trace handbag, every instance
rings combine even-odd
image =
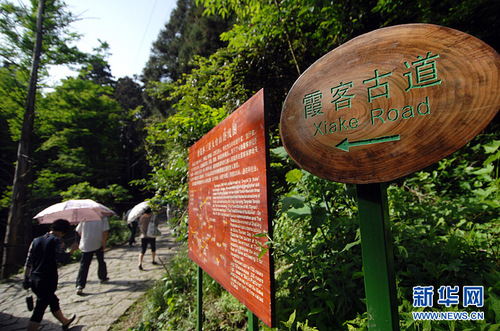
[[[149,237],[157,237],[161,235],[161,233],[158,228],[154,222],[150,222],[148,225],[147,234],[145,234]]]
[[[33,311],[34,306],[33,297],[30,292],[31,291],[27,290],[26,301],[28,311]]]

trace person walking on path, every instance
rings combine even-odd
[[[129,241],[128,239],[129,246],[134,246],[132,245],[136,242],[135,237],[137,232],[138,224],[138,218],[136,218],[130,222],[126,221],[128,220],[128,216],[130,213],[132,209],[128,210],[124,217],[125,221],[127,222],[127,226],[129,229],[131,233],[130,234]]]
[[[106,263],[104,260],[104,253],[108,236],[109,224],[107,217],[103,217],[101,221],[88,221],[79,223],[76,229],[81,238],[79,247],[82,253],[79,270],[76,281],[76,292],[79,296],[83,294],[83,290],[86,286],[89,269],[93,256],[95,253],[98,263],[98,277],[101,283],[105,283],[108,279]]]
[[[147,249],[148,243],[149,243],[151,249],[152,257],[152,264],[156,265],[158,263],[155,261],[156,251],[156,240],[155,236],[154,229],[157,229],[157,222],[158,218],[152,214],[152,210],[149,206],[145,211],[139,218],[139,222],[141,233],[141,251],[139,255],[139,259],[138,268],[143,271],[143,261],[144,255]]]
[[[155,282],[165,277],[165,269],[161,264],[161,260],[167,264],[178,251],[182,244],[173,234],[171,230],[165,222],[159,222],[159,229],[163,232],[161,236],[156,238],[156,261],[160,264],[150,267],[147,272],[139,270],[137,266],[138,251],[127,243],[110,248],[108,240],[105,256],[108,273],[111,279],[107,283],[101,284],[97,281],[89,281],[86,286],[85,293],[95,293],[100,295],[75,296],[75,281],[79,267],[79,263],[70,263],[66,265],[59,265],[58,269],[59,279],[56,294],[63,312],[68,318],[76,313],[76,318],[70,326],[70,330],[87,331],[109,330],[131,306],[151,288]],[[26,308],[25,291],[22,286],[24,274],[12,275],[8,280],[0,282],[0,331],[26,330],[32,313]],[[46,312],[39,327],[39,331],[61,331],[61,322],[50,313]],[[97,265],[95,261],[90,265],[89,274],[97,273]]]
[[[57,219],[51,226],[51,231],[42,236],[35,238],[31,244],[25,265],[23,288],[26,289],[31,288],[37,297],[35,306],[27,328],[28,331],[37,331],[46,309],[49,305],[54,318],[61,322],[63,330],[67,330],[69,326],[75,319],[77,315],[74,315],[69,319],[65,317],[60,308],[58,297],[55,294],[58,283],[57,263],[64,260],[63,245],[61,239],[70,229],[70,225],[67,220]],[[76,243],[71,248],[70,255],[76,250]]]

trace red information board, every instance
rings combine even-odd
[[[272,258],[269,251],[259,258],[263,245],[268,239],[264,237],[259,238],[254,235],[270,232],[267,181],[267,132],[265,122],[264,91],[261,90],[190,148],[189,153],[189,257],[270,327],[274,327],[274,283]]]

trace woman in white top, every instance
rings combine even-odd
[[[153,236],[148,236],[148,227],[150,222],[154,221],[151,209],[148,207],[143,215],[139,216],[139,224],[141,231],[141,251],[139,255],[139,260],[138,269],[143,270],[142,264],[144,255],[147,249],[148,242],[150,244],[152,255],[152,264],[156,265],[158,263],[155,261],[156,243],[156,238]]]

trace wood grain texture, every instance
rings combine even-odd
[[[305,71],[294,84],[285,101],[281,116],[281,135],[285,149],[300,167],[320,177],[333,181],[357,184],[387,182],[417,171],[438,161],[459,149],[481,132],[493,118],[500,107],[499,81],[500,71],[500,57],[491,47],[473,36],[456,30],[429,24],[407,24],[380,29],[360,36],[326,54]]]

